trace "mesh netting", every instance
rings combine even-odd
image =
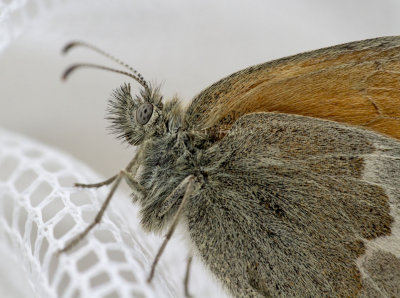
[[[58,257],[54,253],[64,246],[66,242],[81,231],[92,221],[107,193],[108,188],[96,189],[77,189],[71,186],[77,181],[87,183],[102,180],[86,167],[67,155],[28,139],[0,129],[0,269],[1,291],[6,292],[2,297],[22,296],[43,297],[176,297],[183,296],[182,281],[185,266],[186,248],[174,240],[166,247],[173,255],[163,255],[152,284],[148,285],[146,281],[153,259],[162,239],[158,237],[146,234],[141,230],[136,215],[137,211],[127,196],[117,192],[99,225],[76,247],[69,252]],[[198,297],[222,295],[214,286],[201,281],[204,275],[198,275],[201,268],[195,268],[192,277],[192,292]]]
[[[8,46],[10,42],[22,32],[33,19],[37,17],[43,12],[52,6],[55,0],[0,0],[0,52]]]

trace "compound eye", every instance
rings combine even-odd
[[[145,103],[140,106],[139,107],[136,112],[136,118],[138,123],[142,125],[146,124],[150,119],[152,115],[153,111],[153,105],[149,103]]]

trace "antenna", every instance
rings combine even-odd
[[[86,67],[89,68],[95,68],[109,71],[114,72],[125,75],[137,81],[141,85],[150,93],[150,89],[148,86],[148,84],[140,73],[129,65],[125,63],[104,51],[90,44],[84,42],[78,41],[74,41],[65,45],[62,51],[63,54],[65,54],[75,47],[80,46],[85,47],[96,52],[109,59],[126,68],[133,73],[129,73],[121,70],[115,69],[100,65],[87,63],[78,63],[73,65],[66,69],[62,77],[64,81],[70,74],[78,68]]]

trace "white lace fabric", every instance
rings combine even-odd
[[[125,218],[115,210],[113,203],[109,206],[100,224],[74,249],[57,257],[55,252],[64,246],[67,241],[80,232],[91,222],[101,206],[101,200],[105,198],[107,190],[84,190],[71,187],[74,181],[100,181],[100,179],[84,166],[66,155],[26,138],[0,130],[0,251],[1,275],[8,276],[12,283],[8,285],[8,296],[1,297],[27,297],[27,293],[32,293],[31,297],[167,297],[180,296],[181,287],[174,284],[172,278],[165,278],[166,274],[164,266],[157,267],[155,279],[150,285],[145,281],[155,254],[154,247],[158,247],[158,242],[144,234],[137,223],[132,225],[136,217]],[[113,201],[128,199],[116,196]]]
[[[0,52],[6,48],[14,38],[16,38],[26,27],[30,22],[30,21],[39,16],[42,12],[51,7],[53,0],[0,0]]]

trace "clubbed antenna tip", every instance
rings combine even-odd
[[[62,52],[63,54],[67,54],[71,48],[72,49],[74,47],[81,45],[81,46],[85,44],[79,41],[73,41],[68,43],[63,47]]]
[[[63,72],[62,76],[62,80],[65,81],[74,70],[78,67],[80,66],[77,65],[73,65],[69,67]]]

